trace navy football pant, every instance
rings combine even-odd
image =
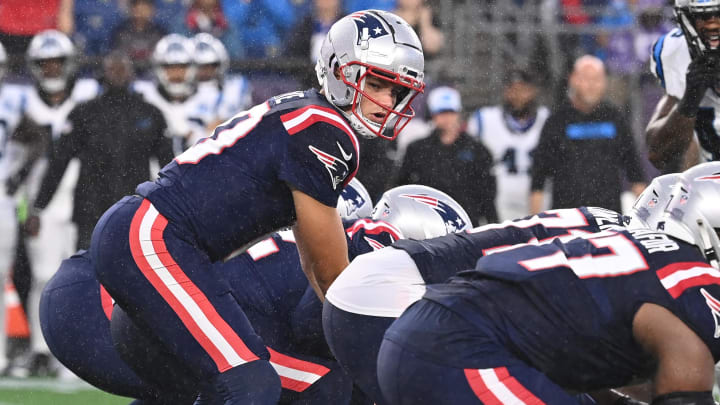
[[[383,400],[377,377],[377,356],[386,330],[396,318],[370,316],[351,313],[340,309],[325,300],[323,304],[322,320],[326,340],[337,361],[347,372],[358,386],[379,405],[390,403]]]
[[[268,362],[269,354],[260,338],[253,329],[222,275],[215,271],[208,256],[198,248],[189,232],[169,222],[145,199],[134,196],[124,198],[108,210],[98,222],[92,237],[91,252],[98,279],[136,326],[154,337],[187,368],[193,371],[199,382],[212,382],[228,403],[241,401],[261,403],[275,403],[280,396],[280,381],[278,375],[267,372],[268,378],[252,387],[257,398],[248,397],[253,392],[238,392],[246,388],[241,381],[255,381],[254,375],[263,374],[272,369]],[[255,360],[264,364],[242,368]]]
[[[113,306],[109,295],[101,293],[101,287],[96,278],[94,269],[87,254],[78,254],[62,262],[61,266],[45,287],[41,295],[39,316],[42,332],[49,349],[60,362],[85,381],[104,391],[117,395],[143,399],[155,404],[192,404],[195,395],[184,396],[169,392],[164,392],[140,379],[119,356],[111,342],[109,314],[103,310]]]
[[[412,305],[389,328],[382,343],[378,357],[378,380],[385,399],[393,405],[419,404],[525,404],[578,405],[582,403],[578,398],[570,395],[540,372],[518,359],[491,335],[481,336],[477,328],[452,312],[433,302],[424,299]],[[456,340],[468,335],[478,342],[478,353],[494,353],[493,359],[468,353],[467,359],[472,368],[462,364],[446,365],[433,356],[433,346],[443,339],[436,339],[432,332],[427,332],[427,325],[432,325],[431,330],[444,330],[444,336],[453,336]],[[467,340],[462,344],[467,347]]]

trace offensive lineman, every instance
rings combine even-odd
[[[364,136],[394,138],[414,114],[409,104],[424,87],[423,78],[424,59],[418,37],[406,22],[391,13],[370,10],[351,14],[338,21],[329,32],[316,68],[322,92],[311,90],[280,95],[235,116],[164,167],[157,182],[138,185],[138,196],[126,197],[106,212],[96,226],[90,250],[98,278],[118,305],[139,329],[153,336],[187,367],[204,388],[199,398],[221,396],[225,403],[274,403],[280,395],[280,379],[268,361],[269,354],[231,294],[226,280],[213,272],[212,263],[276,229],[292,225],[303,269],[314,289],[321,295],[348,263],[346,242],[335,207],[342,188],[354,177],[359,161],[356,133]]]
[[[716,253],[720,244],[715,228],[720,224],[717,213],[720,191],[718,165],[703,165],[684,172],[673,190],[658,231],[640,228],[624,230],[617,228],[563,242],[558,240],[542,245],[525,245],[479,259],[474,268],[457,274],[446,283],[429,286],[423,298],[407,309],[387,331],[378,356],[378,377],[384,396],[393,404],[514,403],[578,404],[567,391],[588,391],[622,386],[646,380],[653,380],[653,405],[711,405],[714,365],[720,357],[720,347],[717,343],[720,287]],[[462,254],[461,244],[445,250]],[[432,380],[432,390],[423,386]],[[453,261],[452,254],[442,258]]]

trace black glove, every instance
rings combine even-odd
[[[678,112],[685,116],[692,118],[695,117],[699,109],[699,105],[707,89],[713,87],[720,76],[720,58],[703,55],[693,59],[688,68],[686,75],[686,86],[684,94],[678,105]]]

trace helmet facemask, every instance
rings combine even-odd
[[[394,139],[414,116],[415,112],[411,105],[415,97],[424,90],[424,83],[410,76],[401,74],[360,62],[351,62],[339,68],[340,76],[344,84],[352,88],[354,93],[350,104],[351,122],[359,123],[371,132],[370,138],[377,136],[390,140]],[[391,107],[385,106],[366,92],[366,82],[369,77],[374,77],[394,85],[395,99],[395,105]],[[366,99],[383,109],[386,113],[383,121],[378,123],[367,118],[363,113],[361,107],[362,97]]]
[[[720,57],[720,29],[714,34],[715,38],[719,43],[714,46],[707,42],[709,38],[704,38],[702,31],[697,29],[696,23],[698,19],[709,19],[713,17],[720,17],[720,1],[716,0],[706,1],[700,4],[697,0],[692,0],[681,6],[676,6],[674,10],[675,16],[687,42],[692,59],[702,55],[712,55]]]

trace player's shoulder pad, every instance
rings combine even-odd
[[[72,90],[71,97],[74,101],[79,102],[87,101],[91,99],[96,97],[100,92],[100,86],[99,82],[95,79],[91,78],[79,78],[75,83]]]
[[[651,73],[659,79],[664,89],[666,86],[666,76],[675,72],[684,73],[690,60],[689,52],[686,41],[682,32],[679,28],[676,28],[661,36],[656,40],[651,49]]]

